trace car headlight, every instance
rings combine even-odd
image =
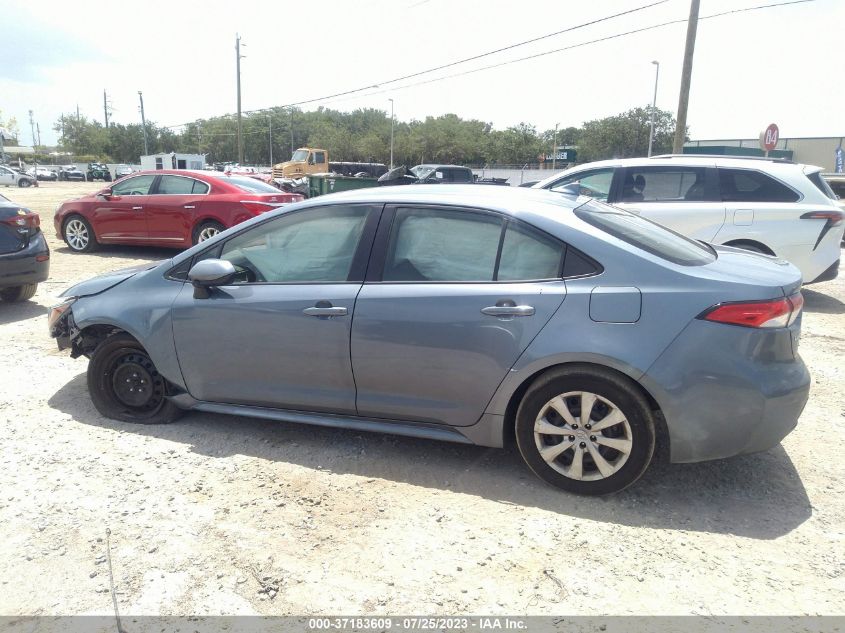
[[[70,309],[73,303],[77,301],[78,297],[68,297],[61,303],[50,307],[48,315],[48,328],[52,335],[55,326]]]

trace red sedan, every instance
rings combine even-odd
[[[183,170],[156,170],[133,174],[94,194],[62,203],[55,214],[54,222],[57,234],[74,252],[89,252],[104,244],[154,245],[164,247],[185,248],[214,236],[221,231],[269,210],[304,199],[303,195],[286,193],[252,178]]]

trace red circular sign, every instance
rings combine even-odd
[[[769,151],[775,149],[779,139],[779,127],[772,122],[761,135],[760,140],[761,146],[764,150]]]

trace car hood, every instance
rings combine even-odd
[[[161,264],[164,260],[147,263],[114,271],[79,283],[67,289],[59,295],[62,297],[79,297],[92,295],[100,293],[113,287],[141,272],[152,269]]]

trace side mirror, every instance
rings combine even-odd
[[[110,187],[101,191],[99,195],[105,199],[106,200],[111,200],[113,196],[113,193],[111,188]]]
[[[201,299],[207,299],[209,296],[209,288],[226,285],[230,284],[234,279],[236,271],[232,263],[228,261],[217,259],[206,259],[195,264],[189,271],[188,276],[194,287],[194,298]]]

